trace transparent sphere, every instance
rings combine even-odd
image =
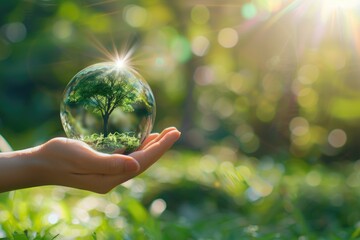
[[[60,113],[62,124],[66,134],[70,138],[83,141],[96,150],[107,153],[111,153],[116,150],[121,149],[128,153],[136,150],[151,131],[155,120],[156,108],[154,96],[149,86],[143,78],[136,72],[126,67],[110,62],[106,62],[89,66],[78,73],[74,76],[65,89],[60,109]]]

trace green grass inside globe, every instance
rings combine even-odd
[[[61,121],[67,137],[83,141],[88,144],[94,149],[106,153],[111,153],[120,149],[127,153],[135,151],[150,133],[154,123],[156,111],[155,99],[149,86],[141,75],[130,68],[111,62],[106,62],[92,65],[82,70],[74,76],[65,89],[60,108]]]

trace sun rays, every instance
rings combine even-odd
[[[131,47],[128,40],[125,43],[121,42],[121,47],[118,46],[112,38],[111,43],[111,49],[110,51],[108,46],[107,48],[101,41],[94,37],[92,37],[91,40],[93,46],[101,53],[102,57],[100,57],[101,61],[109,62],[113,62],[116,68],[120,70],[121,69],[126,69],[135,72],[137,72],[137,66],[140,65],[140,61],[136,61],[135,56],[134,58],[134,53],[136,49],[136,45],[134,43]]]
[[[273,19],[268,22],[267,27],[276,21],[280,21],[282,16],[287,16],[294,22],[298,39],[306,47],[320,47],[324,42],[331,41],[346,45],[347,48],[354,48],[360,55],[360,38],[359,40],[360,31],[359,27],[360,23],[359,13],[360,7],[360,1],[354,0],[321,0],[317,1],[309,0],[295,0],[283,7],[282,10],[277,13],[273,16]]]

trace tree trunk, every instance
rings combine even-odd
[[[199,63],[199,59],[191,57],[186,64],[184,69],[183,76],[184,81],[186,85],[186,92],[184,98],[182,109],[182,117],[180,129],[182,133],[183,137],[180,139],[179,143],[189,148],[197,149],[198,147],[193,140],[191,136],[189,136],[189,131],[195,127],[194,120],[194,116],[196,112],[196,100],[194,96],[195,87],[195,82],[193,78],[193,75],[196,69],[196,67]],[[187,10],[179,2],[175,1],[167,1],[168,6],[169,6],[178,20],[178,24],[177,29],[183,36],[188,36],[188,22],[187,15],[183,12]]]
[[[107,137],[108,135],[108,126],[109,114],[105,114],[103,117],[103,131],[104,137]]]

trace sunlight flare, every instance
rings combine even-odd
[[[358,0],[323,0],[318,2],[323,6],[323,8],[330,11],[345,9],[350,9],[360,5]]]
[[[127,49],[126,47],[120,50],[120,53],[119,51],[115,46],[115,44],[113,44],[113,49],[114,53],[108,55],[109,59],[113,62],[115,62],[115,65],[118,70],[127,69],[134,71],[136,71],[134,69],[132,56],[134,51],[134,47]]]
[[[118,69],[123,69],[127,67],[127,63],[125,59],[123,58],[118,58],[115,60],[116,66]]]
[[[100,60],[107,62],[111,62],[115,63],[114,66],[119,70],[127,69],[133,72],[137,72],[136,68],[135,70],[135,65],[139,65],[139,62],[136,62],[133,56],[135,50],[135,46],[134,45],[130,47],[128,42],[125,43],[121,48],[117,47],[117,43],[116,45],[113,39],[111,42],[112,44],[112,51],[107,47],[104,46],[104,44],[94,37],[92,37],[92,41],[94,45],[94,46],[103,56]]]

